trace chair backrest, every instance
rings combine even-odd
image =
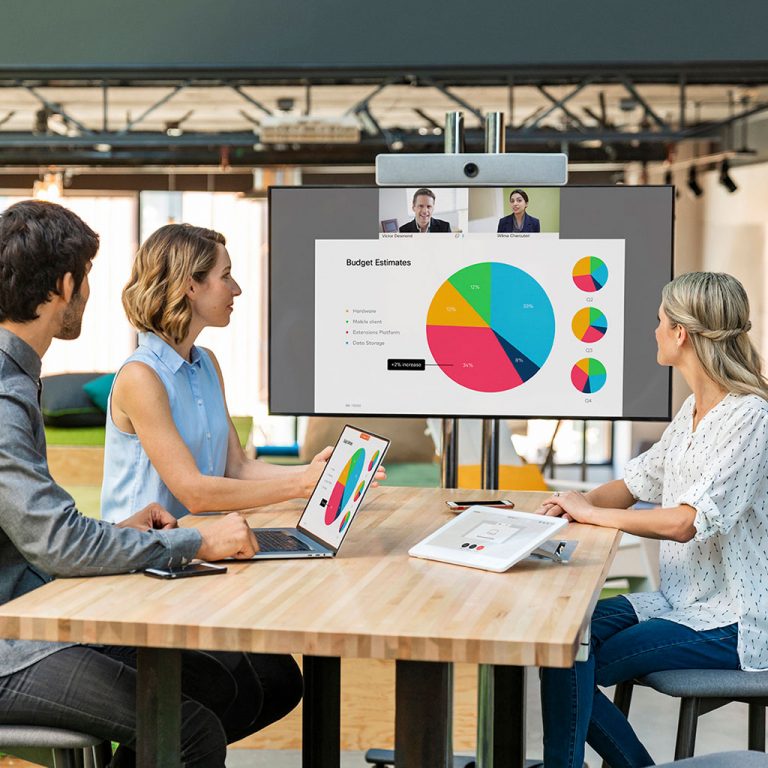
[[[499,488],[509,490],[544,491],[548,490],[544,477],[536,465],[526,464],[524,465],[500,465],[499,470]],[[475,489],[481,487],[481,465],[460,465],[458,471],[458,487]]]

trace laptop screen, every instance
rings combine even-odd
[[[298,528],[314,537],[333,550],[338,549],[371,483],[391,441],[348,425],[344,429],[303,513]]]

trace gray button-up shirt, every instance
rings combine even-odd
[[[39,399],[40,358],[30,346],[8,330],[0,327],[0,605],[39,587],[57,576],[80,576],[121,573],[144,568],[174,566],[194,557],[201,543],[200,533],[194,529],[143,532],[133,529],[121,529],[104,522],[85,517],[78,512],[71,496],[53,481],[48,469],[45,437]],[[0,677],[18,671],[71,644],[0,639]]]

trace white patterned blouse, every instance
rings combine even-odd
[[[694,398],[689,396],[657,444],[626,465],[624,481],[633,497],[669,508],[686,503],[696,510],[694,539],[686,543],[662,540],[660,550],[660,591],[627,595],[640,620],[664,618],[701,631],[739,622],[738,649],[742,670],[768,669],[768,402],[758,396],[729,394],[708,412],[692,432]]]

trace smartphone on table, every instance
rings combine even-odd
[[[151,577],[163,579],[176,579],[196,576],[213,575],[219,574],[227,572],[227,566],[211,564],[204,562],[198,562],[179,567],[166,569],[150,568],[144,570],[144,574]]]
[[[451,511],[461,511],[465,510],[471,506],[479,505],[504,509],[513,509],[515,506],[514,502],[508,499],[497,499],[493,500],[456,500],[447,501],[446,504]]]

